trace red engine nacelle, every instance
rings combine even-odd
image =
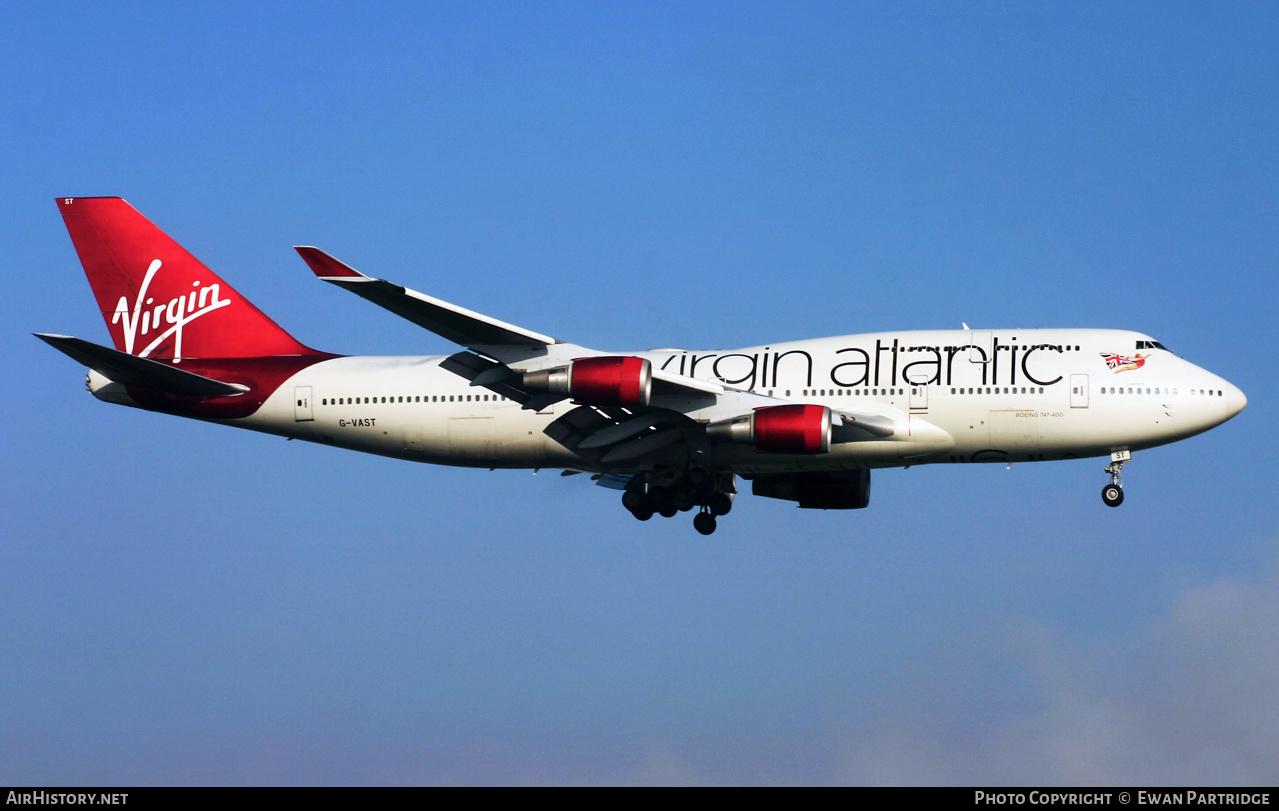
[[[630,356],[602,356],[576,359],[568,366],[523,374],[523,387],[564,395],[591,404],[632,406],[648,404],[651,398],[652,377],[651,364],[647,359]]]
[[[652,374],[650,361],[635,357],[594,357],[575,360],[570,367],[570,395],[585,402],[625,405],[647,405],[651,397]]]
[[[827,406],[795,404],[760,408],[753,413],[754,445],[761,451],[773,453],[812,454],[829,452],[832,425],[831,412]]]
[[[786,454],[816,454],[828,452],[830,447],[832,422],[831,412],[828,407],[808,404],[790,404],[778,406],[762,407],[747,416],[707,425],[707,434],[711,439],[752,445],[761,452]]]

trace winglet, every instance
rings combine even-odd
[[[338,278],[350,280],[362,280],[370,278],[316,247],[310,246],[294,246],[295,251],[301,256],[318,278],[325,279]]]

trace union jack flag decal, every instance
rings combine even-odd
[[[1114,373],[1141,368],[1149,357],[1139,354],[1131,357],[1113,353],[1100,353],[1107,365]]]

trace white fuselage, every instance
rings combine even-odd
[[[1128,331],[1083,329],[1042,330],[922,331],[851,335],[717,352],[655,351],[639,353],[657,368],[787,401],[825,405],[836,411],[874,415],[892,420],[895,436],[834,444],[828,454],[797,456],[758,453],[747,447],[716,445],[712,463],[730,465],[739,473],[885,467],[944,462],[1040,461],[1102,455],[1157,446],[1203,432],[1237,414],[1247,402],[1239,388],[1155,345],[1150,336]],[[497,468],[591,467],[542,432],[547,425],[577,406],[566,400],[536,413],[439,367],[444,356],[340,357],[311,365],[288,380],[251,417],[224,421],[232,425],[377,454],[439,464]],[[657,458],[656,464],[679,464],[680,458]],[[714,419],[692,408],[688,417]]]

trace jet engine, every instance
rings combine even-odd
[[[585,403],[628,406],[647,405],[651,398],[652,377],[651,364],[647,359],[630,356],[604,356],[574,359],[569,365],[522,374],[523,388],[565,395]]]
[[[788,404],[786,405],[762,407],[745,416],[707,424],[706,433],[711,440],[752,445],[760,452],[788,454],[816,454],[828,452],[831,444],[832,418],[829,407],[807,404]]]

